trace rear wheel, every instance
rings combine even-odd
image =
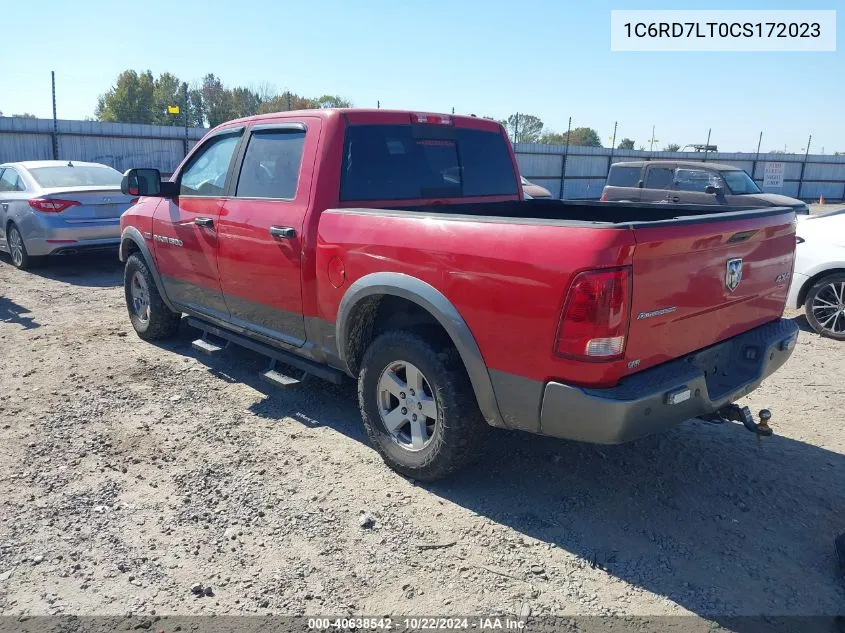
[[[836,340],[845,341],[845,273],[835,273],[822,278],[816,282],[808,292],[805,304],[805,310],[808,322],[815,331],[822,335]]]
[[[139,253],[134,253],[127,259],[124,276],[125,298],[132,326],[140,338],[150,341],[166,338],[174,335],[178,331],[182,314],[171,311],[164,302],[159,293],[153,277],[146,262]]]
[[[28,269],[36,262],[27,252],[23,238],[17,226],[13,223],[8,226],[6,238],[7,244],[12,262],[15,267],[22,270]]]
[[[364,424],[370,440],[388,465],[399,473],[424,481],[432,481],[450,474],[470,462],[481,454],[489,429],[480,412],[466,372],[454,348],[437,346],[419,335],[404,331],[390,331],[379,336],[365,352],[358,381],[359,403]]]

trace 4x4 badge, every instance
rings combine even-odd
[[[740,258],[736,258],[727,260],[726,271],[725,284],[728,290],[732,292],[738,287],[742,279],[742,272],[743,260]]]

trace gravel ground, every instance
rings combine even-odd
[[[495,433],[486,460],[445,482],[423,486],[390,472],[365,441],[352,385],[335,387],[315,379],[281,390],[259,381],[262,359],[246,351],[227,351],[213,359],[194,353],[187,325],[178,340],[159,345],[144,343],[132,331],[124,309],[120,264],[111,257],[63,259],[28,274],[0,259],[0,385],[0,614],[413,614],[650,615],[695,614],[717,620],[729,615],[831,615],[845,611],[845,586],[833,556],[833,538],[845,529],[844,345],[803,330],[791,362],[744,402],[754,408],[771,407],[776,437],[759,440],[738,426],[687,422],[671,432],[623,446],[598,447],[504,432]]]

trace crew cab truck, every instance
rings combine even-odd
[[[360,412],[370,440],[392,469],[423,481],[443,477],[477,455],[486,431],[494,426],[595,443],[624,443],[695,417],[740,420],[757,433],[770,433],[765,414],[759,422],[732,402],[753,390],[790,357],[797,335],[797,325],[781,318],[793,265],[796,217],[792,209],[719,207],[524,200],[515,158],[502,126],[482,118],[381,110],[333,109],[269,114],[225,123],[209,132],[166,182],[155,169],[131,169],[124,174],[123,191],[142,198],[122,216],[121,260],[125,262],[125,295],[132,325],[140,337],[150,341],[175,334],[183,313],[204,335],[194,346],[212,353],[230,342],[264,353],[272,362],[264,377],[277,384],[296,382],[299,371],[330,380],[357,379]]]

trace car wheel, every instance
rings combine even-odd
[[[162,339],[172,336],[178,331],[181,320],[181,314],[171,311],[164,302],[159,293],[151,272],[146,262],[140,254],[134,253],[127,259],[124,275],[125,297],[131,323],[139,337],[149,341]]]
[[[809,291],[805,303],[805,312],[810,326],[821,335],[845,342],[845,273],[835,273],[822,278],[813,285]]]
[[[34,258],[30,257],[28,253],[22,236],[17,226],[13,223],[8,226],[6,239],[12,263],[17,269],[25,270],[31,267],[34,263]]]
[[[368,348],[363,359],[358,381],[359,404],[365,428],[372,443],[388,465],[398,472],[414,479],[432,481],[446,476],[466,465],[481,454],[490,428],[482,417],[465,370],[454,348],[434,345],[428,339],[407,331],[389,331],[379,336]]]

